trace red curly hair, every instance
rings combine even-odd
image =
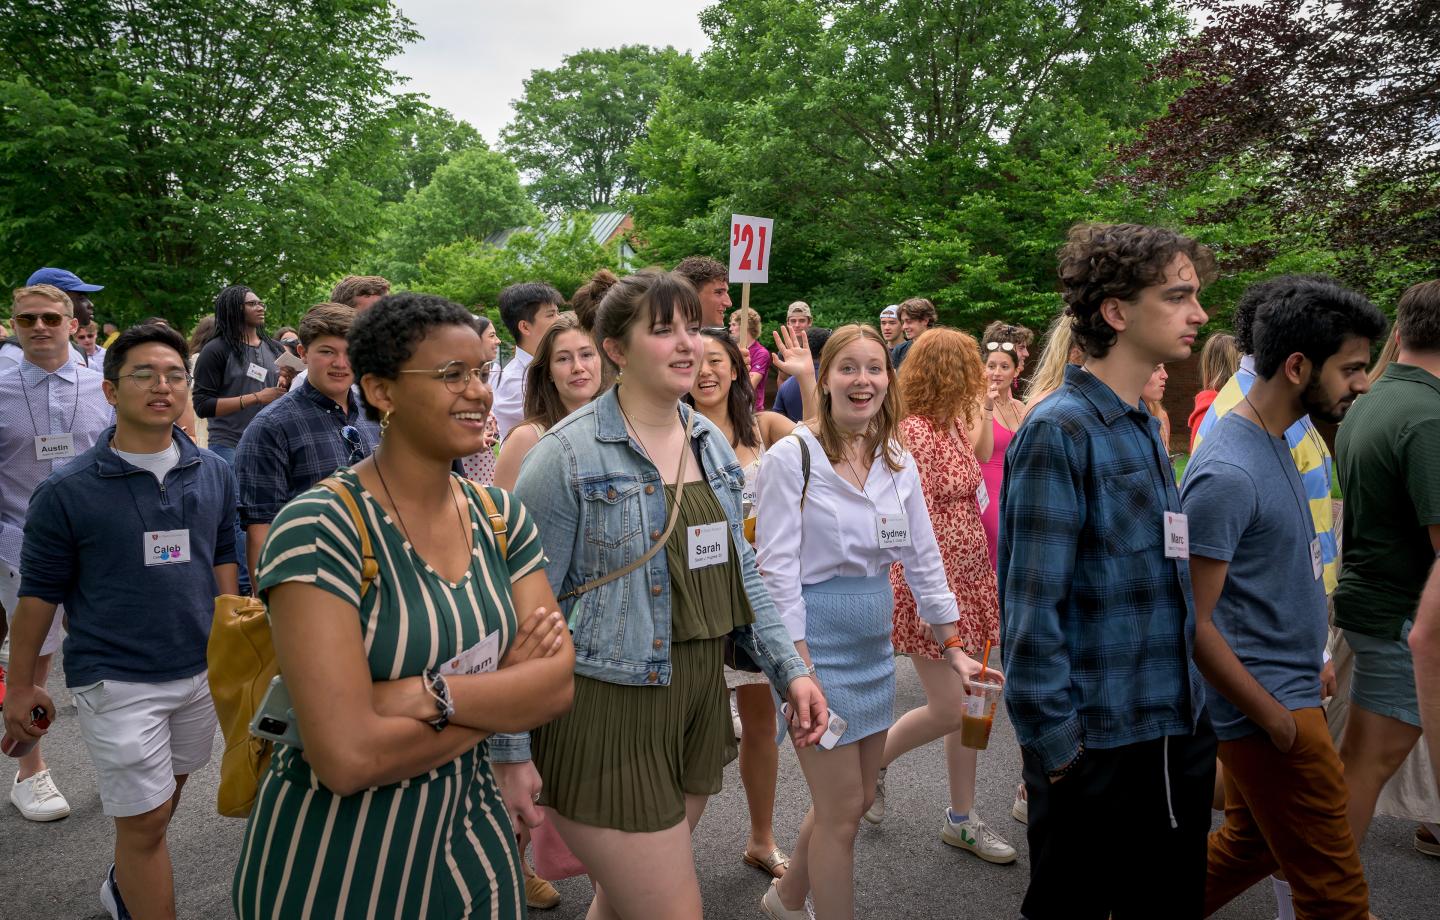
[[[925,417],[939,430],[945,430],[958,418],[962,418],[967,429],[972,423],[985,389],[982,365],[979,358],[979,346],[973,337],[959,330],[937,327],[926,331],[915,340],[901,367],[899,375],[900,388],[908,414]]]

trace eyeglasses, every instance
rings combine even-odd
[[[42,322],[45,326],[53,328],[60,326],[71,317],[57,312],[47,312],[42,314],[14,314],[13,319],[17,327],[28,329],[35,327],[38,322]]]
[[[353,466],[365,458],[366,454],[365,445],[358,429],[351,425],[345,425],[340,432],[341,437],[350,449],[348,464]]]
[[[172,370],[161,375],[150,369],[141,369],[129,374],[116,375],[115,379],[130,378],[135,386],[142,389],[153,389],[158,379],[163,376],[165,382],[173,388],[180,388],[187,387],[192,379],[189,373],[183,370]]]
[[[252,301],[244,301],[243,306],[247,308],[254,307],[258,307],[262,308],[266,305],[261,301],[257,299]]]
[[[407,374],[429,374],[434,379],[443,381],[450,392],[458,395],[466,391],[472,378],[478,380],[482,385],[487,384],[494,362],[486,362],[478,367],[467,369],[461,360],[452,360],[443,366],[434,370],[414,369],[402,369],[398,373]]]

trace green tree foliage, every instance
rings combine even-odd
[[[946,322],[971,327],[996,316],[1040,324],[1055,311],[1053,254],[1067,225],[1077,220],[1118,216],[1126,207],[1119,193],[1091,192],[1096,178],[1111,162],[1107,146],[1161,112],[1169,90],[1165,83],[1142,83],[1147,65],[1183,36],[1187,21],[1168,3],[1029,0],[724,0],[701,15],[712,46],[699,60],[698,73],[672,82],[633,153],[648,191],[634,201],[638,236],[650,244],[646,256],[669,263],[693,252],[723,255],[725,220],[731,211],[776,217],[772,284],[755,292],[760,309],[777,318],[790,298],[809,299],[823,321],[874,315],[882,305],[910,296],[933,296]]]
[[[429,184],[436,170],[462,151],[486,146],[479,132],[467,122],[455,119],[449,112],[427,104],[415,97],[400,97],[392,119],[379,127],[394,143],[394,153],[376,164],[376,174],[372,180],[383,202],[401,202],[409,192],[417,192]]]
[[[419,278],[421,262],[427,252],[435,248],[469,239],[480,240],[494,232],[535,222],[541,217],[522,189],[515,166],[506,156],[480,145],[467,147],[436,168],[428,184],[385,209],[384,229],[377,245],[376,270],[391,281],[405,286]]]
[[[523,94],[514,104],[515,118],[503,131],[503,146],[530,180],[529,190],[537,203],[550,212],[603,209],[615,205],[625,195],[643,192],[643,180],[629,160],[628,149],[638,137],[643,137],[647,121],[668,79],[690,65],[690,58],[672,49],[632,45],[606,50],[586,50],[566,56],[555,70],[535,70],[525,82]]]
[[[5,277],[18,284],[37,265],[62,264],[107,285],[99,301],[102,317],[130,318],[155,313],[183,321],[202,311],[225,282],[242,281],[270,294],[282,275],[297,279],[330,274],[372,236],[379,195],[368,180],[374,163],[390,154],[374,125],[391,117],[396,77],[384,64],[417,34],[390,0],[147,0],[0,0],[0,185],[0,263]]]
[[[601,267],[617,270],[618,256],[615,245],[601,245],[590,236],[593,219],[589,215],[579,214],[560,222],[558,229],[543,233],[524,231],[512,234],[501,248],[472,238],[437,247],[426,254],[417,284],[419,288],[440,294],[458,302],[482,307],[495,304],[499,291],[510,284],[540,279],[554,285],[567,297]]]

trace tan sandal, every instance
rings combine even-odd
[[[780,869],[788,870],[790,861],[789,857],[777,848],[773,848],[768,855],[763,858],[758,858],[748,853],[744,854],[743,859],[746,864],[766,872],[773,878],[777,879],[782,876],[775,870]]]

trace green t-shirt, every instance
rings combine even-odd
[[[1336,443],[1337,470],[1344,499],[1342,569],[1334,600],[1338,627],[1381,638],[1400,639],[1405,621],[1413,619],[1422,589],[1436,555],[1426,528],[1440,524],[1440,378],[1415,366],[1392,363],[1367,395],[1357,400],[1340,427]]]

